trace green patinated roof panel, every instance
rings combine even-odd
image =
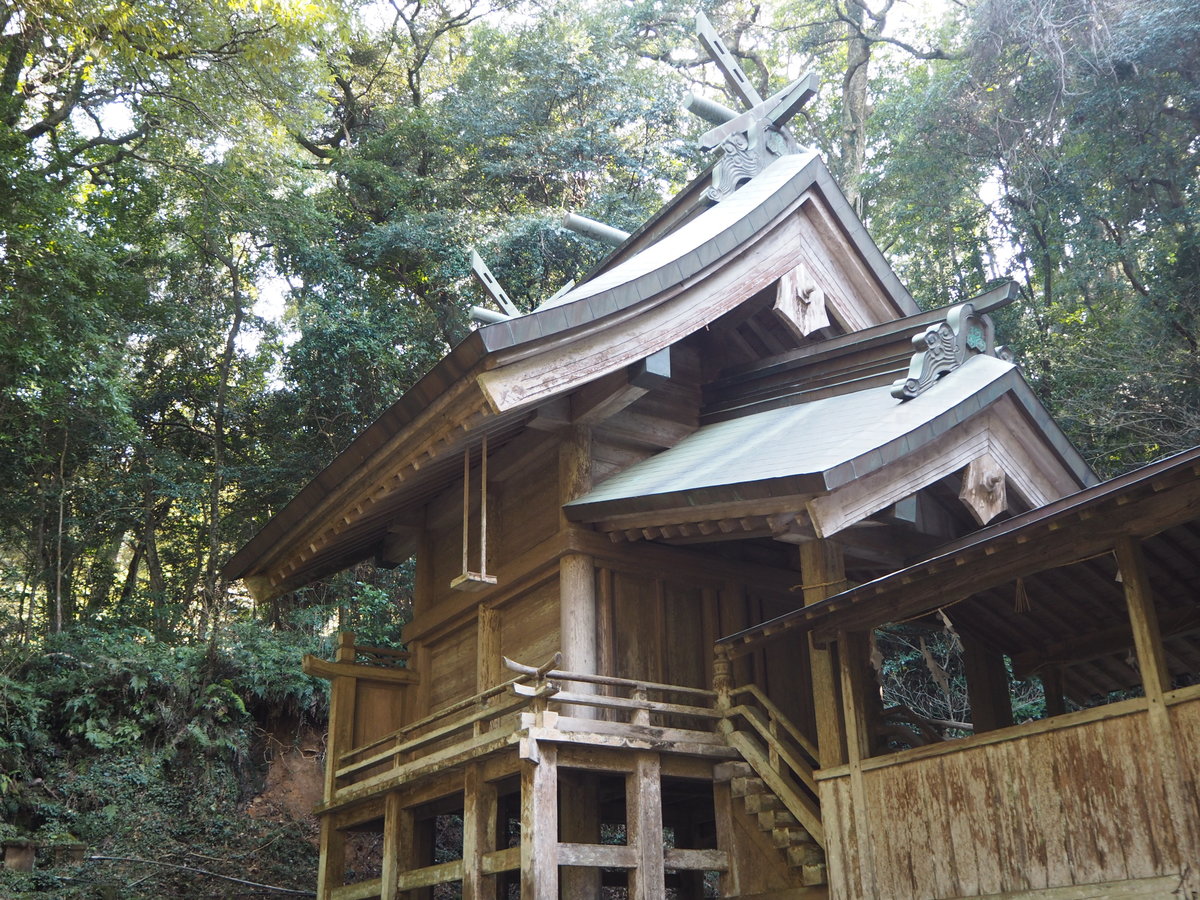
[[[673,447],[621,471],[566,507],[590,512],[620,501],[671,497],[675,500],[706,502],[700,494],[709,489],[787,478],[817,476],[826,490],[901,458],[978,412],[1021,381],[1014,364],[989,356],[976,355],[921,395],[908,401],[896,400],[886,386],[765,411],[704,426]]]

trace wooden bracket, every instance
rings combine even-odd
[[[486,572],[487,538],[487,436],[485,432],[482,439],[481,462],[480,551],[480,564],[479,571],[471,571],[469,565],[470,469],[470,447],[464,449],[463,508],[462,543],[462,573],[451,581],[450,588],[462,591],[476,591],[497,584],[497,577]]]

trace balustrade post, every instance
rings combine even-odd
[[[650,725],[650,713],[648,709],[643,708],[634,710],[631,717],[631,724],[638,725]],[[648,692],[645,687],[640,685],[633,689],[631,696],[633,700],[641,702],[648,702]]]
[[[722,710],[728,709],[731,705],[731,693],[734,686],[733,681],[733,665],[727,648],[722,646],[715,648],[713,666],[713,689],[717,694],[716,703],[717,709]]]

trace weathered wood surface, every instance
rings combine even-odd
[[[1077,714],[1065,728],[1048,721],[1041,731],[1023,726],[974,738],[927,753],[913,751],[868,761],[861,771],[865,799],[855,804],[848,769],[820,779],[820,793],[829,843],[829,871],[832,893],[839,897],[966,897],[1135,880],[1181,873],[1194,859],[1168,802],[1170,776],[1148,744],[1149,715],[1142,700],[1089,711],[1090,720]],[[1193,806],[1200,748],[1200,692],[1188,688],[1168,697],[1181,758],[1187,761],[1186,788]],[[874,863],[867,872],[858,865],[866,840]],[[1070,896],[1103,896],[1103,892]]]

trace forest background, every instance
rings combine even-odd
[[[244,815],[262,785],[263,761],[323,729],[323,687],[299,673],[300,653],[320,650],[339,623],[374,643],[396,643],[407,610],[408,572],[361,567],[259,608],[219,574],[224,559],[469,330],[468,248],[477,247],[518,305],[528,309],[599,261],[604,248],[559,226],[569,209],[630,230],[708,163],[694,145],[705,125],[680,111],[685,89],[735,105],[694,40],[694,5],[676,0],[9,0],[0,18],[0,838],[81,839],[106,860],[0,879],[0,896],[249,896],[270,892],[162,865],[168,863],[307,892],[316,867],[310,827],[302,817]],[[997,323],[1035,389],[1092,464],[1107,476],[1200,442],[1200,6],[1192,0],[731,0],[705,9],[764,96],[808,69],[821,76],[821,92],[792,129],[820,150],[869,230],[924,307],[960,302],[1004,277],[1018,280],[1022,295]]]

